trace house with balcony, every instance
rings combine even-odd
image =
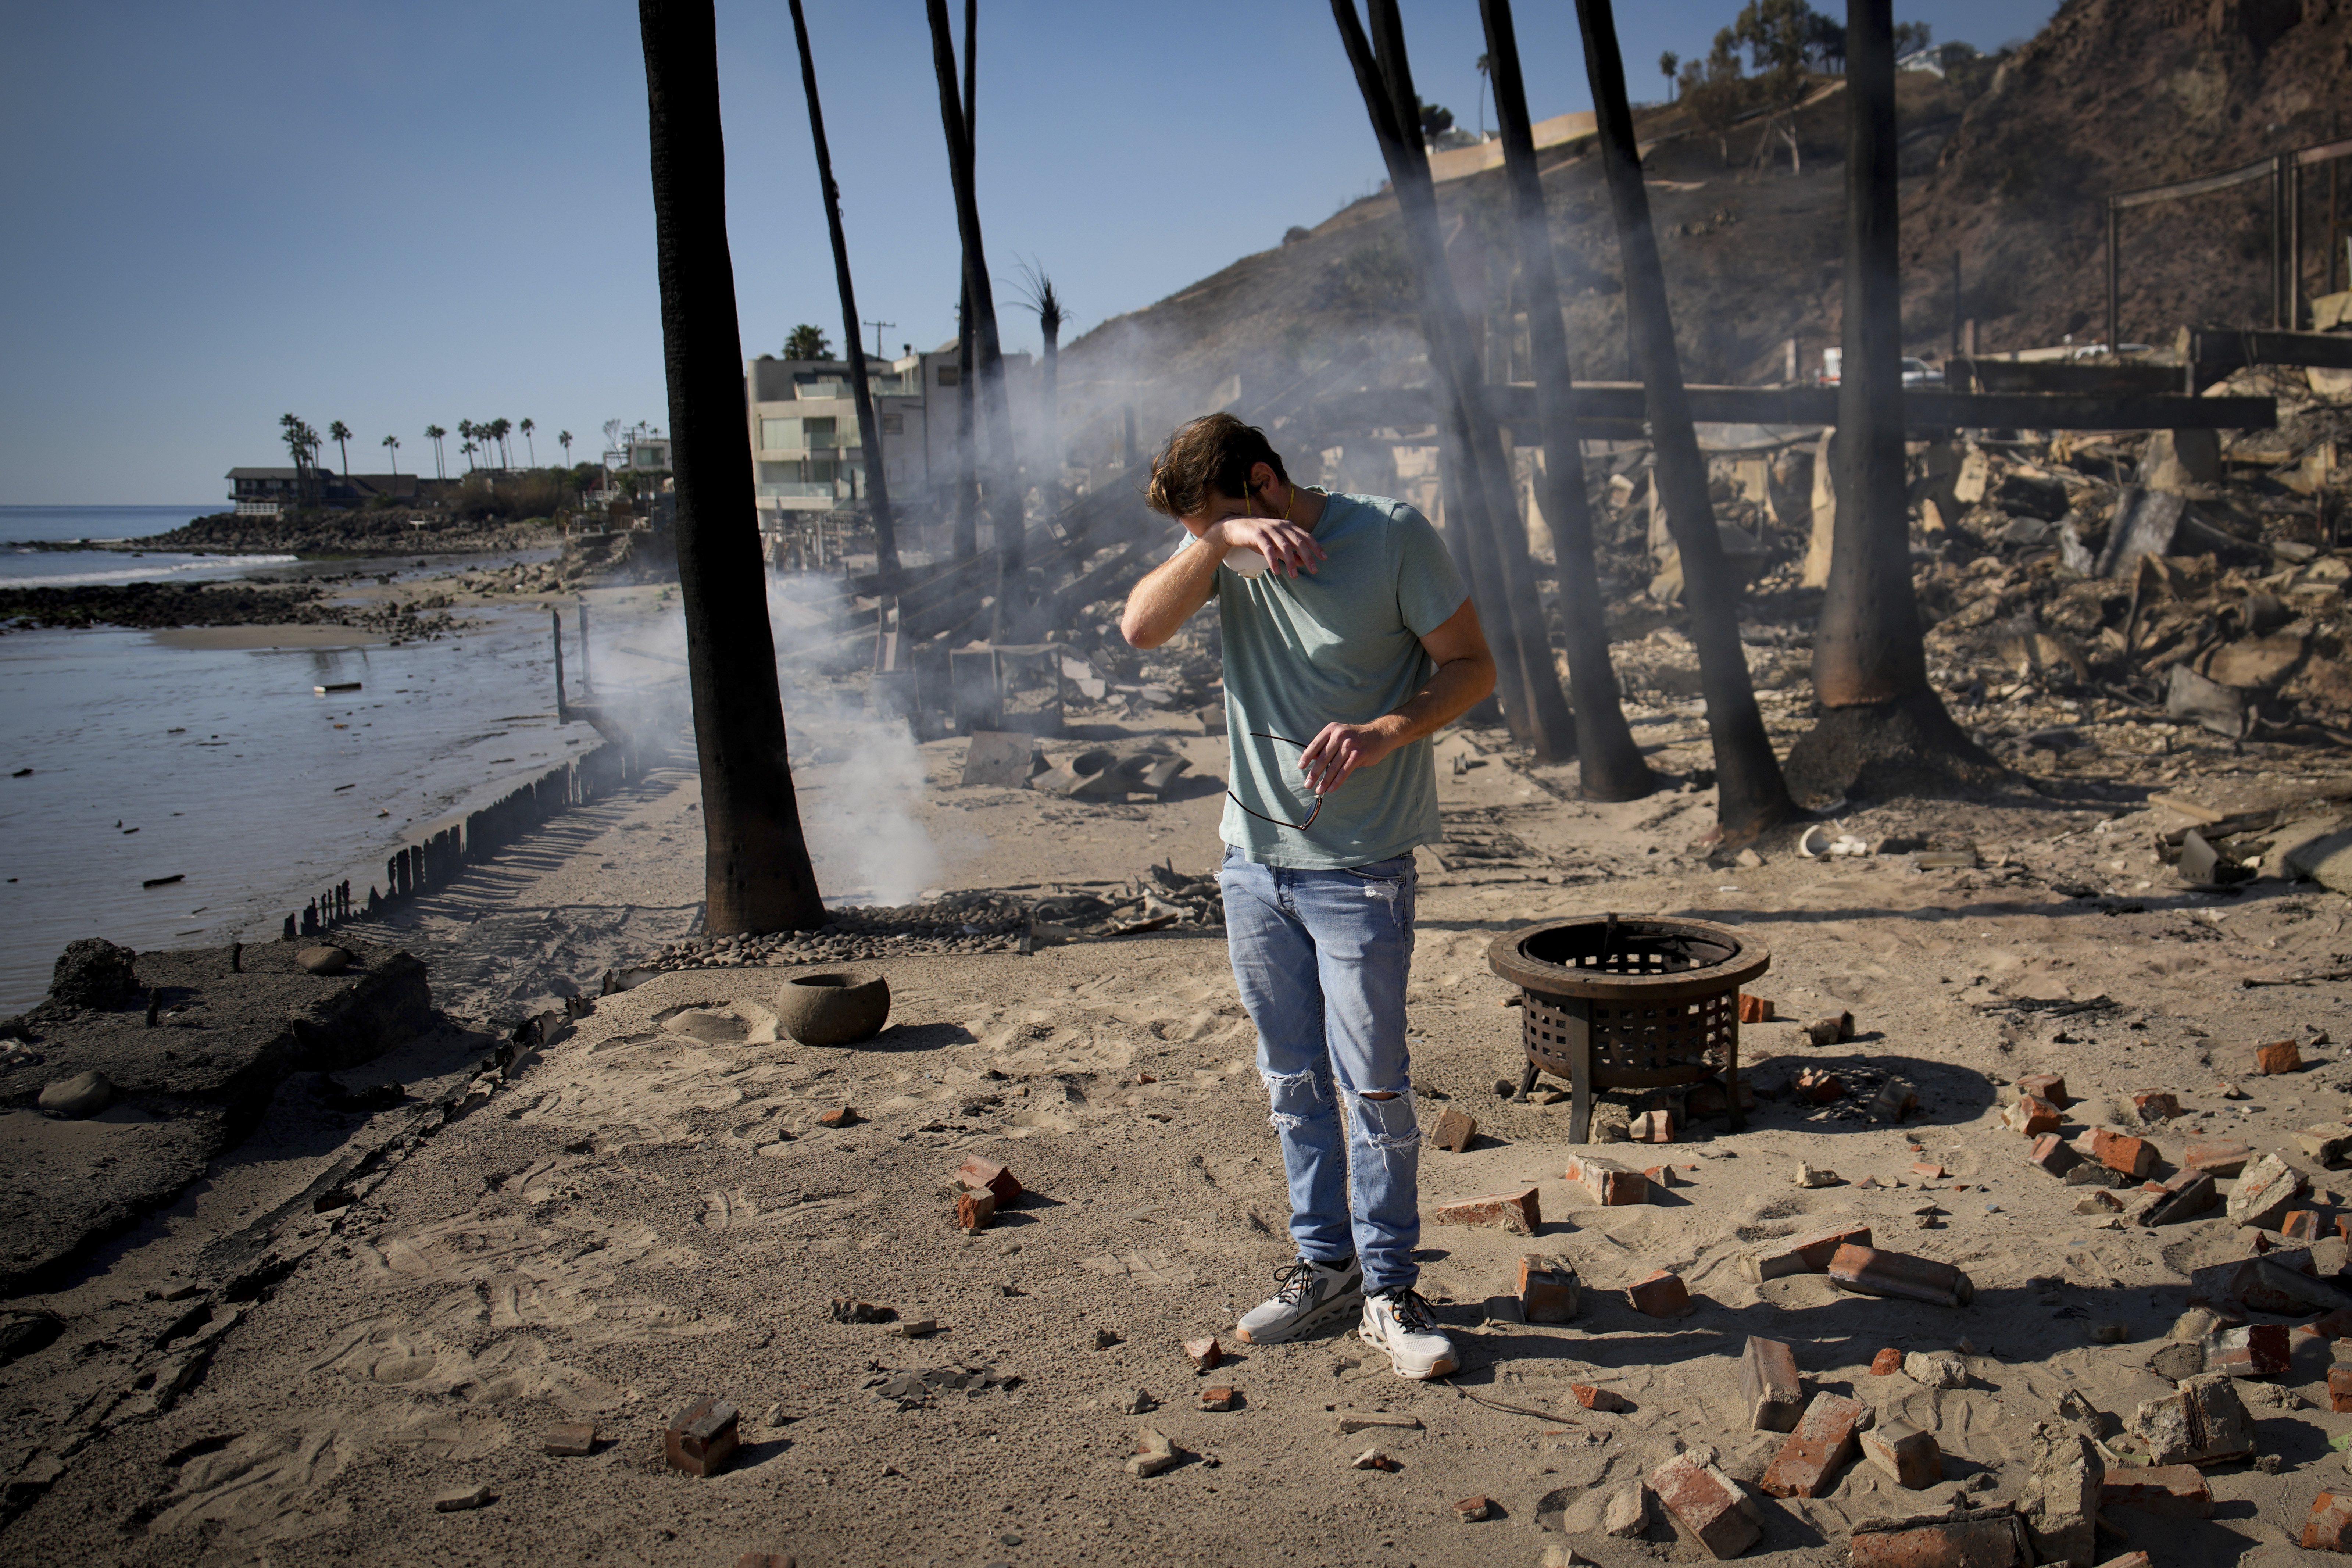
[[[746,363],[747,410],[762,527],[780,528],[789,513],[858,510],[867,489],[866,458],[848,363],[839,360],[789,360],[762,356]],[[953,342],[926,353],[908,353],[895,361],[868,360],[868,377],[886,478],[894,503],[914,509],[940,507],[943,491],[961,468],[957,412],[959,365]],[[1008,397],[1016,434],[1034,428],[1037,378],[1030,355],[1004,355]]]
[[[386,496],[395,502],[415,502],[420,497],[420,480],[417,475],[341,473],[320,468],[312,473],[311,505],[344,509],[371,504]],[[302,503],[297,469],[290,467],[234,468],[226,475],[235,514],[242,516],[273,516]]]

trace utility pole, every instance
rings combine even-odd
[[[882,333],[883,329],[897,326],[897,322],[868,320],[865,320],[860,323],[874,328],[877,332],[875,353],[877,359],[884,359],[884,352]]]

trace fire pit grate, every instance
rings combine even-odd
[[[1569,1081],[1574,1095],[1570,1137],[1580,1143],[1589,1136],[1593,1093],[1600,1089],[1677,1089],[1722,1075],[1736,1131],[1742,1125],[1738,1079],[1738,987],[1769,969],[1769,952],[1761,943],[1714,921],[1610,915],[1527,927],[1497,938],[1488,951],[1490,968],[1522,989],[1522,1037],[1528,1062],[1517,1097],[1523,1100],[1545,1070]]]

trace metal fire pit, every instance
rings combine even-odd
[[[1531,926],[1496,938],[1487,957],[1494,973],[1522,988],[1523,1046],[1528,1061],[1517,1095],[1523,1100],[1543,1070],[1568,1080],[1573,1092],[1570,1140],[1588,1141],[1595,1089],[1678,1089],[1720,1075],[1727,1093],[1732,1130],[1743,1129],[1738,1071],[1738,994],[1742,984],[1766,972],[1771,960],[1764,944],[1729,927],[1699,920],[1610,915]]]

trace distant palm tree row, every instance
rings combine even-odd
[[[518,424],[502,417],[486,422],[460,420],[457,429],[469,472],[477,467],[511,468],[509,437],[518,433],[526,439],[528,465],[535,468],[535,420],[526,416]],[[343,478],[350,478],[348,443],[356,433],[340,419],[331,421],[323,438],[306,422],[290,413],[280,417],[281,436],[295,461],[298,489],[307,497],[314,487],[318,458],[326,439],[338,444]],[[450,431],[436,424],[428,424],[422,434],[434,445],[437,479],[446,481],[446,455],[442,443]],[[381,439],[396,474],[399,438],[388,434]],[[555,438],[563,450],[567,466],[573,435],[563,429]],[[487,458],[482,464],[474,462],[478,453]],[[494,452],[495,465],[486,460]]]

